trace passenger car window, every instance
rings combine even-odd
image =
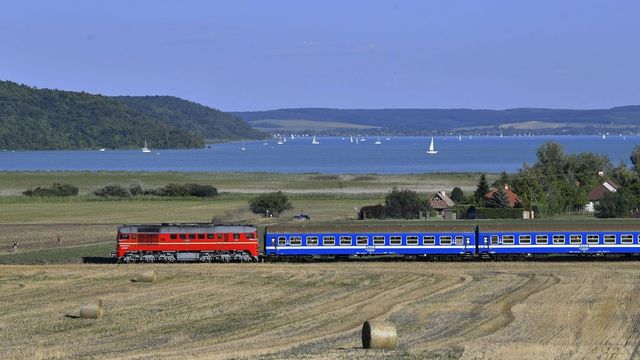
[[[316,246],[318,243],[318,237],[316,236],[307,236],[306,239],[306,244],[309,246]]]
[[[177,234],[170,234],[170,239],[177,239]]]
[[[407,245],[418,245],[418,236],[407,236],[406,239]]]
[[[621,242],[623,244],[632,244],[633,242],[633,235],[629,234],[624,234],[620,236]]]
[[[440,245],[451,245],[452,236],[440,236]]]
[[[290,239],[290,245],[293,246],[301,246],[302,242],[302,237],[300,236],[291,236]]]
[[[345,246],[352,245],[352,237],[350,236],[340,236],[340,245]]]
[[[503,244],[508,244],[506,245],[514,244],[514,236],[512,235],[504,235],[503,234],[502,239]]]
[[[531,236],[529,235],[520,235],[519,238],[519,243],[524,245],[528,245],[531,244]]]
[[[384,245],[385,243],[385,237],[383,236],[375,236],[374,235],[373,240],[374,245]]]
[[[497,245],[499,243],[499,239],[498,235],[492,235],[491,238],[491,244],[493,245]]]
[[[423,244],[426,245],[435,245],[435,236],[423,236]]]
[[[323,245],[326,246],[331,246],[335,245],[335,237],[333,236],[327,236],[323,237]]]
[[[553,244],[559,245],[560,244],[565,244],[565,236],[563,235],[555,234],[552,236]]]
[[[591,234],[587,235],[587,243],[590,244],[598,244],[599,242],[599,235],[595,234]]]
[[[281,246],[287,245],[286,244],[286,238],[284,236],[280,236],[279,238],[278,236],[278,245]]]
[[[368,245],[368,240],[369,240],[368,236],[357,236],[356,241],[358,246],[359,245]]]
[[[615,244],[616,242],[616,236],[612,234],[608,234],[604,235],[604,243],[607,244]]]
[[[453,243],[456,244],[460,245],[464,245],[464,237],[462,236],[456,236]]]
[[[577,234],[574,234],[570,235],[570,243],[573,244],[581,244],[582,242],[582,235]]]
[[[391,236],[390,239],[390,244],[393,245],[402,245],[402,237],[400,236]]]
[[[546,235],[536,235],[536,244],[548,244],[548,236]]]

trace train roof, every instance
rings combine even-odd
[[[640,223],[604,223],[590,222],[588,223],[559,223],[555,224],[551,223],[541,224],[516,224],[494,225],[478,225],[479,229],[479,232],[511,232],[569,232],[573,231],[578,232],[596,232],[609,231],[616,232],[625,231],[640,232]]]
[[[281,225],[267,226],[265,232],[268,233],[289,234],[328,233],[441,233],[464,232],[474,233],[475,229],[475,225],[437,225],[433,224],[417,225],[398,225],[383,225],[294,225]]]
[[[217,225],[210,223],[186,223],[182,224],[140,224],[122,225],[118,227],[118,231],[122,233],[248,233],[257,231],[256,227],[249,225]]]

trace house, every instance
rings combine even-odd
[[[442,216],[444,210],[452,208],[455,206],[455,202],[451,198],[447,196],[445,191],[439,191],[430,197],[428,200],[432,209],[437,211],[438,216]]]
[[[588,202],[585,206],[585,212],[591,213],[595,213],[595,205],[603,198],[605,194],[609,193],[613,193],[617,192],[618,186],[610,180],[607,180],[589,192],[587,196]]]
[[[522,206],[522,199],[516,194],[511,190],[508,184],[504,184],[504,192],[506,193],[508,200],[508,207],[513,208],[523,207]],[[497,188],[491,188],[489,192],[487,192],[484,196],[485,200],[490,200],[493,196],[498,190]]]

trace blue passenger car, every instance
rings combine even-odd
[[[478,225],[478,253],[495,256],[522,255],[531,256],[557,254],[561,255],[576,254],[590,254],[594,255],[609,254],[640,254],[640,224],[620,223],[586,223],[584,224],[537,224],[505,225]]]
[[[409,255],[418,256],[441,255],[471,256],[476,253],[476,242],[475,227],[471,225],[356,225],[346,226],[268,226],[265,230],[265,241],[264,252],[266,256],[295,257],[316,257],[376,255]]]

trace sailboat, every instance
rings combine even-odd
[[[243,141],[241,149],[243,151],[247,150],[245,148],[245,142]]]
[[[602,139],[605,140],[606,139],[606,135],[604,134],[602,134]]]
[[[356,138],[356,142],[355,140],[356,144],[359,144],[359,141],[357,137]]]
[[[434,139],[432,136],[429,148],[430,149],[426,152],[429,154],[437,154],[438,152],[434,147]]]
[[[378,145],[382,144],[380,140],[380,138],[378,135],[377,141],[373,144]]]
[[[293,140],[294,139],[294,135],[292,133],[291,135],[291,139]]]
[[[351,143],[355,142],[353,140],[353,136],[350,136],[350,143]]]
[[[313,145],[317,145],[321,143],[320,142],[316,140],[316,136],[314,136],[312,142]]]
[[[143,153],[149,153],[151,152],[149,148],[148,147],[146,140],[145,138],[144,147],[141,149]]]
[[[462,137],[459,133],[458,137],[458,141],[462,141]]]

